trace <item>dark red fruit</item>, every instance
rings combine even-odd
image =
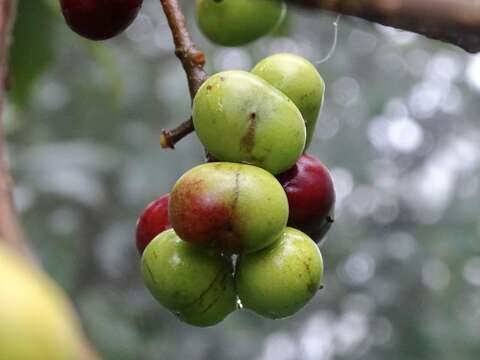
[[[141,254],[150,242],[159,234],[165,230],[171,228],[168,215],[169,194],[165,194],[152,202],[147,206],[138,220],[136,234],[136,245],[139,252]]]
[[[328,169],[314,156],[304,153],[294,166],[277,177],[286,192],[289,204],[289,216],[288,225],[296,228],[304,232],[317,242],[321,240],[328,231],[333,222],[333,216],[335,200],[335,193],[333,181]]]
[[[67,23],[73,31],[86,38],[93,40],[103,40],[108,39],[117,35],[126,29],[133,21],[137,15],[142,5],[143,0],[60,0],[61,9]]]

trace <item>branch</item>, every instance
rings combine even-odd
[[[475,0],[342,0],[288,0],[289,2],[307,7],[327,10],[364,19],[373,22],[417,33],[433,39],[456,45],[471,53],[480,52],[480,2]]]
[[[162,130],[160,137],[160,144],[163,149],[168,149],[166,148],[175,149],[175,144],[189,134],[194,131],[194,127],[192,118],[190,117],[188,120],[182,123],[175,128],[170,130]]]
[[[186,21],[179,4],[177,0],[159,0],[162,6],[172,33],[175,46],[175,53],[181,62],[186,73],[190,91],[191,98],[193,99],[197,91],[202,84],[208,77],[207,73],[204,71],[205,59],[204,53],[198,50],[190,35],[186,26]]]
[[[0,3],[0,241],[3,241],[22,255],[32,259],[33,255],[24,239],[18,222],[16,213],[13,202],[12,189],[12,181],[7,162],[6,149],[6,145],[4,139],[4,134],[1,116],[3,112],[3,107],[8,75],[7,62],[8,64],[8,50],[10,41],[11,29],[13,25],[15,16],[16,4],[15,0],[2,0]]]
[[[4,241],[9,247],[14,249],[21,255],[30,260],[35,260],[32,252],[23,236],[17,217],[13,201],[12,191],[13,185],[7,161],[6,153],[6,146],[1,116],[3,112],[3,107],[8,77],[8,52],[12,27],[15,20],[16,0],[0,0],[0,241]],[[99,358],[91,345],[85,337],[81,334],[81,344],[80,348],[79,359],[86,360],[98,360]]]
[[[204,81],[208,78],[208,74],[204,71],[205,59],[204,53],[198,50],[190,35],[186,26],[186,21],[179,4],[178,0],[159,0],[162,6],[172,33],[175,46],[175,54],[181,62],[186,73],[191,97],[193,99],[196,93]],[[175,144],[194,130],[193,122],[191,118],[176,128],[171,130],[163,130],[160,137],[160,141],[162,148],[174,148]]]

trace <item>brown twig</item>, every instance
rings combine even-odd
[[[205,59],[204,53],[198,50],[190,35],[186,26],[186,21],[180,6],[178,0],[160,0],[164,12],[171,30],[175,46],[175,53],[181,62],[186,73],[191,97],[193,99],[196,93],[204,81],[208,78],[208,74],[204,71]],[[172,130],[163,130],[159,140],[163,148],[174,148],[175,144],[190,133],[194,131],[193,122],[191,118]]]
[[[8,76],[7,61],[8,63],[8,50],[10,41],[11,29],[15,20],[16,0],[2,0],[0,3],[0,241],[4,242],[24,256],[32,258],[32,253],[24,239],[18,222],[16,213],[13,202],[12,189],[12,181],[7,162],[6,150],[1,115],[2,114]]]
[[[351,0],[288,0],[289,2],[312,8],[316,8],[365,19],[369,21],[413,32],[438,40],[458,46],[471,53],[480,52],[480,2],[472,0]]]
[[[173,38],[176,49],[175,50],[176,55],[182,63],[187,76],[190,93],[192,100],[201,85],[206,80],[208,76],[204,69],[205,61],[205,57],[203,53],[197,49],[188,31],[185,18],[179,4],[178,0],[159,0],[162,6],[172,33]]]
[[[193,121],[191,117],[188,120],[182,123],[175,128],[170,130],[162,130],[160,137],[160,144],[162,148],[167,149],[175,149],[175,144],[189,134],[194,131]]]
[[[34,256],[24,237],[18,221],[13,201],[12,191],[13,185],[7,162],[6,151],[6,146],[2,124],[2,120],[0,117],[0,242],[4,242],[23,256],[33,261]],[[8,76],[8,52],[12,27],[15,20],[16,0],[0,0],[0,115],[2,114]],[[82,360],[99,360],[98,356],[86,338],[82,333],[80,352],[77,357]]]

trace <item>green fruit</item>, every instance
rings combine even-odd
[[[260,315],[270,318],[280,318],[290,316],[302,308],[317,292],[323,273],[323,263],[320,251],[316,245],[307,235],[293,228],[286,228],[280,240],[270,247],[259,252],[240,256],[236,268],[236,286],[239,297],[244,307],[254,311]]]
[[[196,0],[196,14],[197,22],[201,30],[212,42],[226,46],[238,46],[246,44],[255,40],[271,32],[280,21],[284,13],[285,7],[283,1],[277,0]]]
[[[0,360],[76,360],[83,359],[84,341],[78,320],[71,305],[62,290],[47,277],[3,245],[0,238]]]
[[[306,135],[305,123],[299,110],[288,97],[259,77],[243,71],[225,71],[217,74],[209,78],[202,86],[195,97],[193,107],[193,118],[195,129],[202,143],[213,156],[222,161],[241,162],[256,165],[276,174],[286,170],[292,166],[304,151]]]
[[[171,229],[163,232],[159,235],[148,245],[143,254],[141,268],[144,281],[151,293],[159,302],[186,322],[193,325],[202,326],[210,326],[222,321],[225,317],[236,309],[236,297],[232,274],[232,264],[228,259],[217,253],[211,252],[183,241]]]
[[[200,165],[188,171],[176,182],[170,194],[169,211],[169,218],[172,226],[176,232],[183,240],[199,245],[214,247],[229,253],[237,253],[257,251],[270,245],[281,235],[287,223],[288,217],[288,202],[285,192],[276,178],[266,171],[254,166],[235,163],[224,163],[220,162]]]
[[[306,149],[310,145],[314,132],[316,122],[323,104],[324,99],[325,83],[314,65],[302,57],[292,54],[278,54],[265,58],[252,69],[252,73],[262,78],[285,94],[294,102],[301,112],[306,124],[307,134]]]

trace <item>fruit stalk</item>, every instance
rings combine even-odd
[[[186,25],[186,20],[179,4],[178,0],[160,0],[163,9],[167,19],[169,26],[171,30],[175,46],[175,54],[181,62],[186,73],[191,96],[192,100],[198,89],[207,78],[208,76],[204,69],[205,61],[205,57],[203,53],[197,49],[196,45],[192,39]]]
[[[205,59],[204,53],[198,50],[187,28],[185,17],[177,0],[160,0],[164,12],[171,30],[175,46],[175,53],[182,64],[186,74],[192,100],[200,87],[209,75],[204,71]],[[160,137],[160,143],[163,148],[168,148],[173,149],[176,143],[194,131],[192,117],[175,128],[170,130],[162,130]]]
[[[190,118],[173,129],[167,130],[162,130],[160,137],[160,144],[163,149],[174,149],[177,142],[178,142],[186,136],[194,131],[193,120],[191,116]]]

